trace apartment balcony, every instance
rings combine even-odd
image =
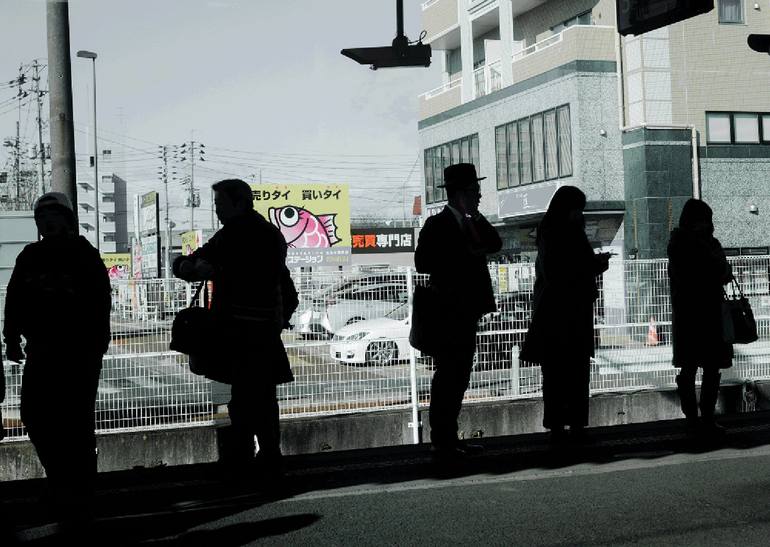
[[[542,40],[514,54],[511,60],[514,84],[524,81],[575,61],[616,61],[615,42],[616,28],[611,26],[575,25]],[[422,120],[446,111],[462,104],[462,82],[459,78],[419,96],[420,119]],[[488,95],[505,88],[502,73],[502,61],[496,61],[474,70],[472,80],[474,88],[470,101]]]
[[[513,83],[523,81],[574,61],[616,61],[615,39],[616,33],[615,27],[609,26],[583,25],[574,25],[513,55]]]
[[[445,84],[419,96],[419,109],[420,119],[425,119],[460,105],[462,102],[462,78],[457,78]]]
[[[426,36],[424,43],[431,45],[433,49],[453,49],[460,46],[460,31],[457,0],[428,0],[422,4],[422,21]]]

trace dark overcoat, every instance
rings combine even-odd
[[[572,361],[584,360],[594,355],[593,316],[593,305],[598,296],[596,276],[604,271],[604,264],[594,253],[583,230],[563,226],[540,234],[536,262],[536,277],[533,296],[532,319],[520,355],[521,360],[534,363],[553,362],[568,359]]]
[[[473,325],[483,315],[497,310],[485,254],[497,253],[503,245],[495,228],[482,215],[475,220],[466,220],[471,224],[464,229],[449,208],[445,207],[441,212],[427,219],[420,233],[415,254],[415,265],[418,272],[430,274],[430,284],[436,292],[441,303],[441,318],[446,326],[447,342],[451,342],[451,333],[454,326]],[[474,234],[467,233],[472,229]]]
[[[719,240],[710,236],[698,235],[692,231],[676,228],[672,232],[668,247],[669,266],[668,271],[670,282],[672,314],[673,362],[676,367],[728,368],[732,365],[733,345],[723,342],[722,317],[723,286],[731,281],[732,273]]]
[[[214,267],[212,308],[219,326],[217,333],[212,333],[212,342],[215,355],[221,355],[224,361],[234,362],[242,373],[277,384],[293,381],[293,375],[280,335],[283,325],[281,293],[281,281],[286,272],[287,245],[280,231],[256,212],[251,211],[229,220],[206,244],[187,257],[179,257],[174,264],[174,274],[180,277],[181,263],[186,260],[204,259]]]

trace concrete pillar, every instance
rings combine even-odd
[[[505,87],[513,84],[512,55],[513,57],[513,15],[512,0],[499,0],[499,23],[501,46],[501,60],[502,86]]]
[[[458,17],[460,26],[461,40],[462,82],[462,102],[467,103],[475,98],[474,90],[473,67],[474,53],[472,24],[470,20],[467,8],[467,2],[464,0],[457,0],[458,4]]]

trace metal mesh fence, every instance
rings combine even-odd
[[[428,404],[433,367],[432,358],[422,356],[408,345],[412,287],[426,278],[407,268],[362,267],[355,270],[316,272],[298,270],[292,273],[300,296],[300,305],[292,320],[293,328],[283,333],[296,381],[278,388],[283,418],[412,407]],[[164,428],[212,422],[212,383],[190,373],[187,357],[168,350],[172,318],[191,298],[191,286],[175,280],[114,281],[113,286],[112,345],[104,361],[97,402],[96,424],[99,431]],[[591,367],[592,393],[674,387],[675,370],[672,366],[670,299],[666,260],[611,261],[609,270],[600,278],[600,295],[595,306],[594,338],[596,354]],[[518,361],[519,349],[530,319],[535,268],[531,263],[489,265],[499,309],[479,321],[474,369],[465,400],[476,401],[540,396],[542,384],[539,366]],[[723,374],[723,381],[744,381],[770,378],[770,256],[730,258],[737,279],[752,305],[760,330],[760,340],[750,345],[736,345],[734,366]],[[23,366],[5,361],[6,400],[2,407],[10,439],[24,437],[19,415],[19,399]],[[4,307],[4,289],[0,288],[0,306]]]

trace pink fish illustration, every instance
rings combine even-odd
[[[335,223],[336,214],[326,214],[316,215],[304,208],[293,206],[286,206],[277,208],[269,208],[268,213],[269,222],[279,228],[290,248],[328,248],[341,241],[336,233],[337,227]]]
[[[122,265],[112,265],[108,270],[108,277],[111,279],[123,279],[127,277],[125,267]]]

